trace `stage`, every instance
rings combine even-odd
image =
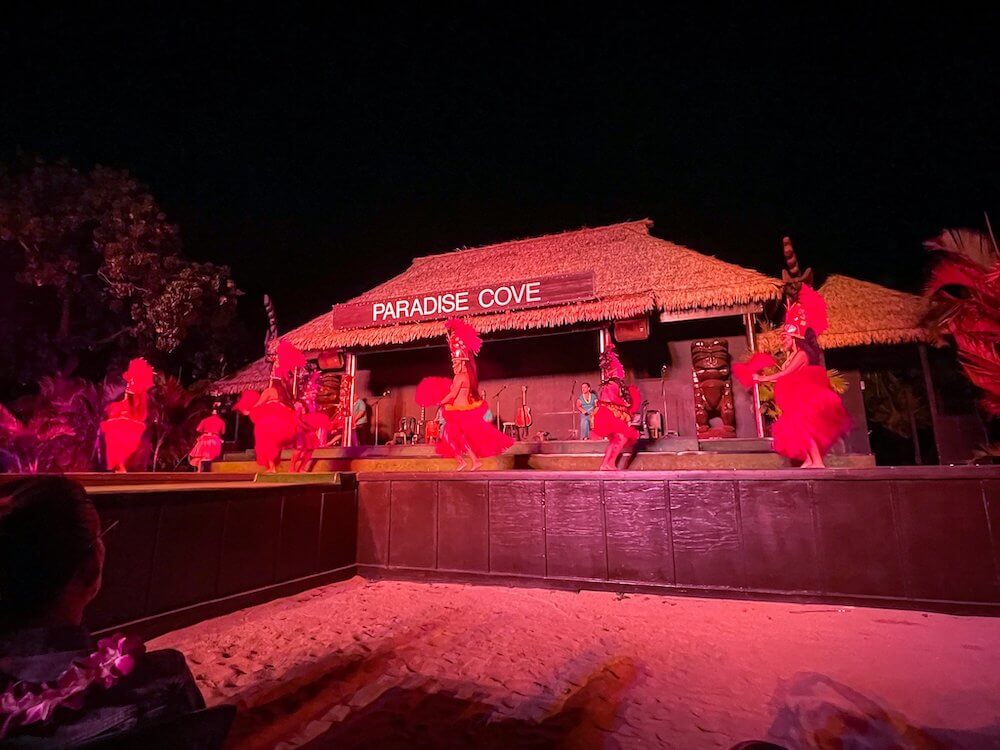
[[[700,440],[696,437],[670,436],[653,441],[639,440],[634,459],[628,465],[629,470],[654,471],[768,469],[789,468],[791,464],[773,451],[769,439],[744,438]],[[433,445],[389,445],[318,449],[314,453],[313,472],[448,472],[454,470],[455,460],[436,457]],[[598,440],[554,440],[550,441],[519,441],[501,456],[483,460],[486,470],[590,471],[599,469],[606,443]],[[211,465],[212,473],[237,473],[245,475],[261,471],[251,451],[228,454]],[[874,457],[869,454],[834,453],[828,457],[829,464],[836,468],[868,468],[874,466]],[[287,471],[293,451],[284,451],[279,471]]]

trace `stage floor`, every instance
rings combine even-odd
[[[628,469],[645,471],[768,469],[790,468],[792,463],[772,451],[770,439],[712,439],[699,441],[695,438],[669,437],[654,441],[640,441]],[[432,445],[382,445],[321,449],[314,452],[312,472],[430,472],[453,471],[454,460],[437,457]],[[519,441],[502,455],[484,461],[484,470],[586,471],[599,469],[605,446],[603,441]],[[226,454],[223,459],[212,464],[212,473],[252,473],[258,471],[252,451]],[[834,454],[828,457],[829,466],[839,468],[858,468],[875,467],[874,457],[870,455]],[[293,451],[284,451],[279,471],[287,471]]]

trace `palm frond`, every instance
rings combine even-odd
[[[976,230],[964,229],[945,229],[937,236],[924,242],[924,246],[928,251],[948,253],[960,256],[979,267],[984,271],[990,268],[1000,260],[990,238],[984,233]]]
[[[1000,394],[994,393],[986,393],[980,400],[980,404],[984,411],[992,417],[1000,417]]]
[[[986,269],[969,262],[961,256],[949,254],[938,261],[932,269],[924,290],[925,296],[933,296],[943,294],[953,296],[948,294],[948,288],[958,287],[966,290],[967,294],[972,293],[986,282]]]
[[[845,393],[849,388],[849,383],[845,376],[838,370],[832,368],[827,370],[827,374],[830,382],[831,387],[836,393],[841,394]]]
[[[958,347],[960,360],[966,373],[973,384],[990,394],[1000,397],[1000,356],[994,346],[966,335],[958,334],[956,340]]]
[[[0,430],[7,432],[15,432],[21,429],[22,423],[15,414],[2,404],[0,404]]]

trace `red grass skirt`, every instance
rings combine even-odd
[[[298,431],[295,412],[292,408],[279,402],[273,401],[254,408],[250,415],[254,425],[256,463],[264,468],[278,460],[282,449],[295,440]]]
[[[310,412],[302,415],[301,420],[304,426],[298,436],[297,447],[303,450],[313,450],[317,448],[322,444],[319,431],[322,430],[328,433],[333,429],[333,422],[327,414],[320,412]]]
[[[830,386],[826,370],[819,366],[807,366],[775,381],[775,402],[782,414],[772,425],[773,444],[776,452],[793,460],[805,460],[808,456],[808,446],[810,437],[816,443],[821,454],[826,454],[830,447],[851,430],[851,419],[843,405],[841,398]]]
[[[631,409],[621,399],[617,385],[609,384],[602,388],[594,415],[594,421],[591,434],[603,438],[609,438],[615,435],[623,435],[626,440],[626,445],[633,443],[639,438],[639,432],[630,424],[634,415],[633,410],[641,401],[641,395],[635,386],[628,386],[633,405]]]
[[[212,433],[204,433],[199,436],[189,455],[189,463],[193,466],[197,466],[204,461],[213,461],[221,455],[222,443],[223,441],[219,435]]]
[[[458,457],[458,453],[467,445],[478,458],[497,456],[513,445],[513,440],[483,419],[488,407],[484,400],[468,408],[448,406],[443,407],[444,429],[443,439],[435,444],[435,449],[438,454],[445,457]]]
[[[608,438],[614,435],[620,434],[625,436],[627,443],[635,442],[639,436],[638,431],[627,421],[610,408],[599,405],[594,413],[594,422],[591,434],[601,438]]]
[[[100,422],[100,428],[105,440],[106,466],[108,470],[114,470],[120,465],[126,465],[130,457],[140,448],[146,428],[145,422],[122,416],[111,418]]]

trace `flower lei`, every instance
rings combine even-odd
[[[0,741],[18,727],[48,721],[59,706],[76,711],[83,707],[86,693],[93,685],[106,690],[134,670],[138,659],[146,650],[140,639],[119,634],[98,641],[97,651],[86,657],[75,661],[61,673],[54,682],[37,684],[20,681],[10,683],[0,697]]]

